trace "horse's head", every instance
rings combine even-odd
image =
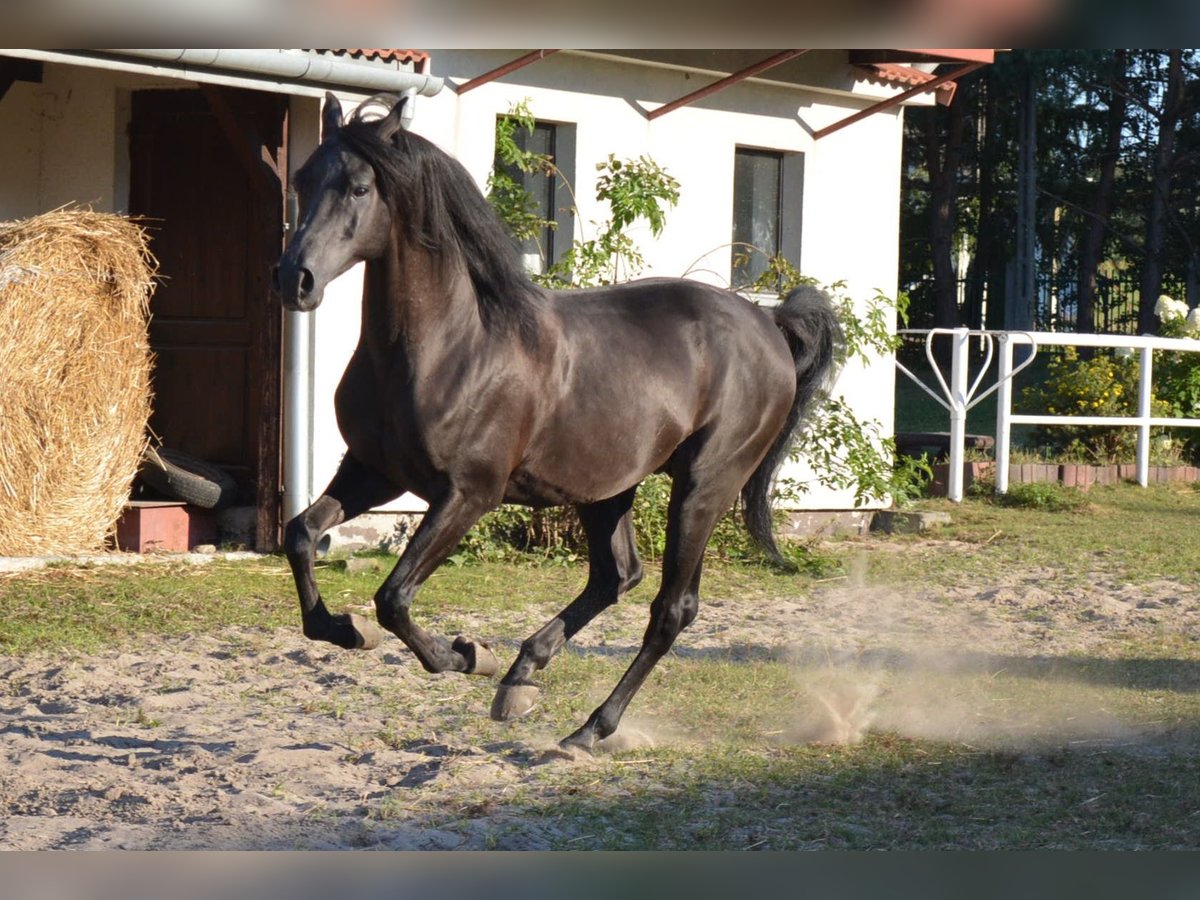
[[[310,312],[320,304],[326,284],[359,262],[379,258],[386,250],[391,229],[391,215],[373,167],[362,156],[353,152],[337,135],[343,126],[341,105],[333,94],[327,94],[323,117],[323,141],[293,178],[300,207],[300,224],[272,273],[272,284],[287,309]],[[388,142],[401,129],[404,100],[397,101],[386,116],[370,124],[377,138]]]

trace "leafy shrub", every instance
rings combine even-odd
[[[530,273],[535,282],[555,288],[605,285],[632,278],[644,269],[644,259],[628,229],[642,221],[657,238],[665,226],[666,210],[675,206],[679,198],[679,182],[649,156],[623,160],[612,154],[597,164],[596,199],[608,205],[610,213],[607,220],[590,222],[594,236],[576,238],[560,259],[544,273]],[[570,192],[572,188],[550,157],[521,149],[517,136],[519,129],[532,133],[536,122],[527,99],[512,106],[507,114],[497,118],[495,134],[497,164],[488,178],[488,199],[518,243],[537,238],[543,228],[556,229],[556,221],[539,216],[536,200],[510,172],[539,173],[562,180]]]
[[[1076,488],[1068,488],[1055,483],[1023,483],[1011,484],[1005,494],[996,494],[994,479],[982,478],[973,482],[968,489],[968,496],[999,506],[1030,509],[1052,512],[1070,512],[1084,510],[1089,504],[1084,493]]]
[[[567,565],[586,557],[586,535],[573,507],[534,509],[517,505],[503,505],[482,518],[463,540],[449,560],[454,566],[480,562],[519,562],[549,565]],[[660,561],[665,551],[668,509],[672,481],[666,475],[652,475],[640,485],[632,509],[639,557],[647,561]],[[739,509],[736,505],[718,521],[706,550],[707,558],[726,562],[769,563],[744,527]],[[809,545],[794,541],[784,541],[780,553],[800,571],[824,575],[839,564],[813,552]],[[781,525],[786,514],[776,510],[777,525]]]
[[[1161,398],[1167,409],[1166,415],[1182,418],[1200,418],[1200,353],[1184,352],[1154,351],[1154,379],[1156,396]],[[1189,311],[1187,305],[1163,295],[1154,309],[1160,320],[1160,334],[1165,337],[1200,338],[1200,306]],[[1200,458],[1200,437],[1194,429],[1179,429],[1175,432],[1185,448],[1185,454],[1192,462]]]
[[[1023,400],[1035,413],[1059,415],[1131,417],[1137,415],[1137,391],[1139,368],[1136,357],[1098,351],[1091,359],[1081,359],[1075,347],[1067,347],[1049,363],[1046,380],[1040,385],[1024,389]],[[1093,426],[1063,424],[1037,427],[1034,432],[1034,441],[1060,457],[1104,464],[1133,460],[1136,452],[1137,431],[1127,426]],[[1166,415],[1170,405],[1156,399],[1152,405],[1152,415]]]

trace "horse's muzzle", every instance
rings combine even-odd
[[[301,266],[292,265],[281,261],[280,265],[275,266],[272,270],[271,281],[273,291],[279,296],[284,307],[288,310],[306,312],[316,308],[321,301],[323,292],[315,290],[315,278],[310,270]]]

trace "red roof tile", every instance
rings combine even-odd
[[[865,72],[871,80],[915,86],[934,80],[936,76],[908,65],[897,63],[868,63],[855,66]],[[948,104],[955,93],[956,86],[955,82],[945,82],[935,89],[942,92],[938,97],[939,103]]]
[[[427,52],[414,49],[353,49],[341,48],[339,49],[319,49],[317,52],[349,57],[358,59],[406,62],[422,62],[430,58]]]

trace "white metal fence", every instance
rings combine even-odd
[[[1136,471],[1139,484],[1147,486],[1149,470],[1150,430],[1155,427],[1200,427],[1200,418],[1156,417],[1150,414],[1153,394],[1153,350],[1200,353],[1200,340],[1144,336],[972,330],[958,329],[904,330],[901,335],[925,336],[926,354],[942,396],[897,360],[896,367],[946,409],[950,416],[948,498],[958,503],[963,498],[963,469],[967,412],[993,392],[997,393],[996,440],[996,491],[1003,494],[1008,488],[1012,425],[1093,425],[1137,427]],[[1126,348],[1139,354],[1138,414],[1126,417],[1017,414],[1012,411],[1012,377],[1033,362],[1039,346],[1069,346],[1103,348]],[[952,345],[950,378],[948,383],[933,353],[934,338],[948,335]],[[972,381],[969,371],[969,350],[972,339],[982,344],[983,363]],[[981,393],[978,393],[998,346],[997,381]],[[1030,347],[1029,357],[1014,365],[1014,350],[1018,346]]]

